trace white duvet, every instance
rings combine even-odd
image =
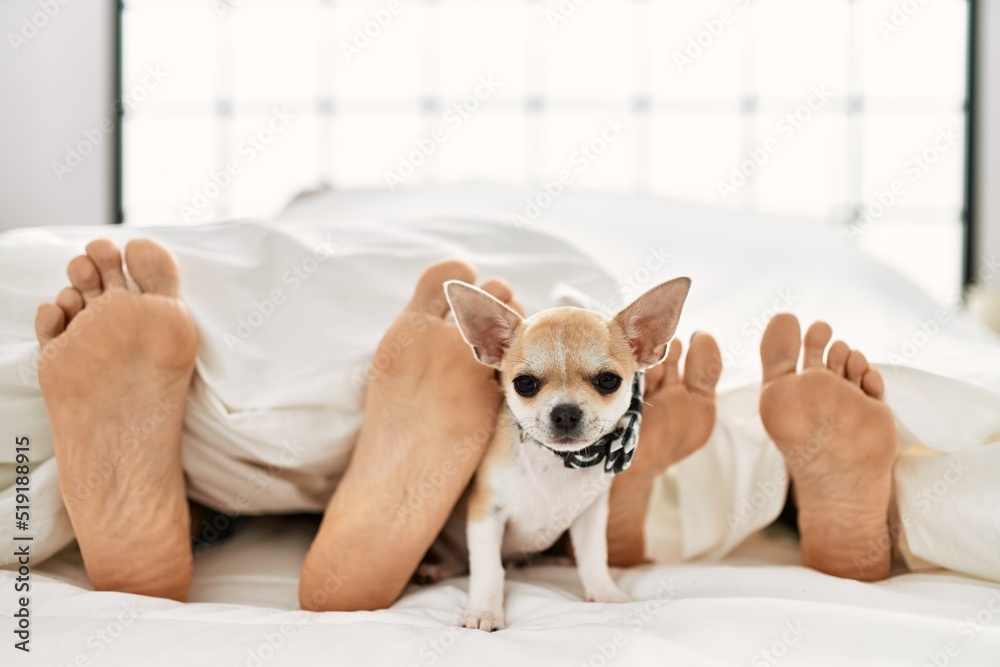
[[[938,305],[900,277],[859,253],[833,230],[802,221],[754,219],[650,200],[566,193],[532,226],[557,238],[511,230],[510,215],[524,207],[524,193],[485,187],[412,193],[327,195],[297,203],[278,223],[146,231],[167,241],[182,260],[188,301],[203,333],[198,382],[189,401],[184,457],[197,499],[242,514],[320,509],[337,477],[358,419],[360,380],[380,332],[399,309],[422,264],[456,254],[510,280],[531,311],[582,294],[610,307],[659,281],[686,273],[695,281],[679,335],[698,329],[717,335],[726,357],[719,425],[710,446],[663,478],[651,511],[651,557],[672,563],[616,573],[622,586],[647,602],[619,606],[583,604],[574,571],[550,567],[515,572],[508,583],[509,630],[491,635],[452,629],[466,598],[464,578],[409,592],[391,611],[354,614],[312,614],[296,610],[296,573],[315,526],[305,519],[257,519],[233,539],[198,556],[192,605],[87,590],[78,557],[71,547],[32,572],[33,653],[28,659],[4,639],[0,655],[28,664],[232,664],[457,664],[535,660],[558,664],[992,664],[1000,657],[1000,593],[993,583],[941,570],[939,566],[1000,580],[1000,502],[998,498],[1000,411],[1000,343],[948,305]],[[780,510],[784,487],[762,487],[782,465],[754,417],[760,325],[777,308],[830,321],[838,334],[885,366],[890,399],[911,449],[896,468],[899,509],[920,518],[904,541],[903,555],[915,572],[869,586],[799,568],[793,541],[751,536]],[[52,296],[64,281],[52,272],[101,229],[15,232],[1,237],[0,370],[4,443],[16,433],[36,433],[42,459],[48,431],[30,375],[32,303]],[[55,466],[44,464],[33,472],[40,559],[72,539],[55,490]],[[7,624],[14,606],[12,574],[0,572],[0,609]],[[337,310],[362,284],[369,308]],[[612,276],[612,280],[558,238],[584,246]],[[264,475],[263,492],[246,494],[248,474]],[[293,466],[274,470],[282,455],[295,456]],[[10,521],[2,521],[0,533],[10,545]],[[135,230],[116,230],[116,239],[138,234]],[[338,253],[364,262],[337,262]],[[5,517],[11,499],[0,496]]]

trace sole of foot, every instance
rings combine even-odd
[[[475,281],[475,273],[470,266],[455,260],[430,266],[419,279],[412,300],[383,337],[375,358],[388,360],[369,375],[364,407],[364,418],[349,466],[330,500],[320,528],[303,565],[299,591],[301,608],[316,611],[343,611],[384,608],[395,602],[446,522],[480,462],[493,433],[503,396],[491,370],[477,362],[451,319],[442,284],[449,280]],[[495,279],[481,286],[497,298],[517,308],[509,286]]]
[[[626,567],[641,564],[645,559],[645,529],[646,513],[655,478],[705,445],[711,434],[716,420],[716,400],[715,389],[723,368],[721,354],[716,341],[709,334],[697,333],[692,337],[682,373],[680,367],[683,347],[679,340],[672,341],[663,363],[648,370],[645,375],[644,409],[639,442],[632,465],[614,480],[610,496],[609,543],[609,561],[612,565]]]
[[[714,338],[706,333],[697,333],[692,337],[682,373],[679,364],[683,351],[682,343],[678,339],[671,343],[666,360],[646,373],[645,407],[641,432],[642,446],[636,453],[636,464],[657,474],[664,472],[668,467],[686,458],[706,444],[715,425],[716,409],[715,389],[722,371],[722,360],[719,348]]]
[[[839,340],[825,350],[833,334],[829,324],[815,322],[801,340],[798,319],[788,314],[780,314],[771,319],[761,341],[763,377],[759,411],[765,428],[785,458],[798,511],[803,563],[827,574],[864,581],[885,579],[892,563],[888,535],[888,513],[892,484],[892,471],[896,450],[896,430],[892,413],[884,401],[884,382],[878,371],[870,366],[863,354]],[[797,371],[800,349],[803,359],[802,369]]]
[[[188,508],[181,462],[181,438],[185,397],[191,381],[197,350],[197,330],[179,297],[179,271],[173,256],[153,240],[134,240],[125,247],[125,262],[135,287],[127,286],[121,252],[109,240],[90,242],[85,254],[71,260],[66,271],[71,283],[51,302],[39,307],[34,325],[40,347],[39,382],[51,424],[61,490],[93,588],[184,600],[190,584],[192,564]]]

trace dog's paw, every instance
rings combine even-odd
[[[612,603],[628,603],[638,601],[633,597],[616,586],[611,586],[603,589],[588,592],[587,597],[587,602]]]
[[[484,610],[470,610],[465,612],[459,623],[460,626],[471,629],[477,629],[489,632],[504,629],[505,625],[505,621],[503,612]]]

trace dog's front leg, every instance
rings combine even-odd
[[[501,515],[493,513],[476,520],[469,520],[467,528],[467,537],[469,553],[470,579],[469,604],[460,622],[463,627],[491,632],[505,628],[505,620],[503,604],[505,574],[502,561],[502,547],[505,525],[505,520]]]
[[[579,574],[584,587],[585,595],[588,601],[601,602],[631,602],[635,599],[621,590],[611,577],[608,568],[607,549],[608,493],[606,490],[569,527]]]

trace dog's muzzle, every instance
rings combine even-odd
[[[629,407],[619,420],[616,428],[588,446],[576,451],[561,451],[555,450],[535,440],[541,446],[563,459],[565,467],[577,469],[589,468],[604,462],[604,468],[607,473],[616,474],[626,470],[631,463],[637,445],[643,406],[643,375],[636,372],[632,386],[632,396]],[[557,406],[553,410],[553,421],[557,410],[565,406]]]

